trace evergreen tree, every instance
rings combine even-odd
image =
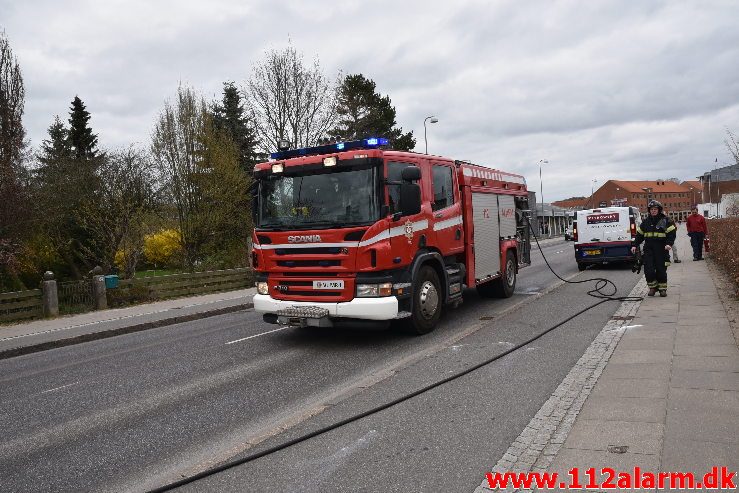
[[[250,173],[256,161],[255,156],[257,141],[256,134],[250,120],[245,114],[243,99],[233,82],[225,82],[222,102],[213,104],[213,122],[216,129],[232,139],[238,151],[239,165],[243,171]]]
[[[389,96],[382,96],[376,92],[376,85],[373,80],[365,78],[362,74],[346,75],[339,89],[337,113],[339,118],[337,127],[330,132],[335,136],[344,139],[374,137],[386,137],[390,139],[394,148],[400,150],[411,150],[416,146],[412,131],[404,134],[401,128],[396,127],[396,110],[392,105]]]
[[[97,135],[93,134],[92,129],[87,125],[91,115],[86,109],[84,103],[77,95],[71,103],[69,123],[70,125],[68,136],[70,144],[74,149],[74,154],[77,159],[87,159],[97,157]]]
[[[49,165],[63,159],[72,159],[71,145],[68,136],[69,132],[57,114],[54,121],[48,128],[48,138],[42,141],[41,150],[38,157],[40,162],[44,165]]]

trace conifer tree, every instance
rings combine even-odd
[[[246,116],[243,99],[233,82],[224,82],[223,97],[221,103],[215,103],[213,109],[213,119],[214,127],[220,132],[231,137],[238,151],[239,159],[239,165],[243,171],[250,173],[256,161],[255,156],[257,141],[251,120]]]
[[[411,150],[416,146],[412,131],[404,134],[401,128],[396,127],[396,110],[392,105],[389,96],[382,96],[376,92],[376,83],[360,74],[346,75],[339,89],[337,113],[338,117],[338,123],[331,133],[335,136],[345,139],[373,137],[386,137],[390,139],[394,148],[400,150]]]
[[[70,145],[74,148],[74,154],[77,159],[89,159],[97,156],[97,135],[93,134],[92,130],[88,125],[90,115],[81,99],[76,95],[70,108],[69,129],[68,136]]]

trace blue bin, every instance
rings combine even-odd
[[[118,275],[106,275],[105,277],[104,275],[106,289],[114,289],[118,287],[119,283],[119,279]]]

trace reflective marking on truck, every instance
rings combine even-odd
[[[304,243],[272,244],[262,245],[258,244],[254,244],[253,247],[256,250],[285,249],[293,249],[311,247],[356,247],[358,242],[338,242],[336,243]]]
[[[442,221],[436,222],[433,227],[433,231],[437,231],[449,228],[463,223],[463,219],[462,214]]]
[[[357,246],[366,246],[377,242],[386,239],[399,236],[406,236],[406,226],[404,223],[403,225],[397,226],[384,231],[373,237],[360,242]],[[412,230],[416,232],[428,229],[428,220],[425,219],[418,221],[412,223]]]

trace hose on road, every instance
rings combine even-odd
[[[540,333],[506,350],[471,367],[388,402],[324,427],[261,451],[219,465],[196,474],[151,490],[152,493],[165,492],[192,483],[196,481],[275,453],[290,447],[387,409],[455,380],[508,355],[524,347],[584,313],[604,303],[612,301],[627,302],[643,301],[643,297],[627,296],[617,297],[618,288],[611,280],[598,277],[574,281],[563,278],[555,272],[549,263],[529,223],[532,233],[542,257],[550,271],[560,280],[569,284],[581,284],[595,281],[595,287],[586,293],[590,296],[600,300],[579,311],[562,321],[546,329]],[[603,291],[610,286],[609,293]]]

